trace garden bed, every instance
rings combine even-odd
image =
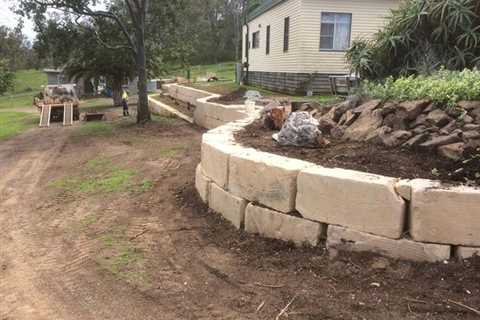
[[[154,97],[154,99],[163,103],[190,117],[193,117],[195,109],[195,106],[188,103],[184,102],[183,101],[174,99],[166,95],[159,95]]]
[[[435,180],[439,179],[445,182],[457,183],[461,177],[456,178],[448,175],[456,168],[457,163],[435,156],[430,153],[417,152],[408,150],[387,148],[373,143],[334,140],[327,146],[319,148],[305,148],[281,146],[271,137],[275,132],[264,128],[262,120],[257,120],[235,135],[236,141],[247,147],[251,147],[258,150],[288,157],[307,161],[331,168],[335,167],[356,170],[370,173],[409,179],[422,178]]]

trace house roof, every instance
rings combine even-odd
[[[263,0],[261,5],[251,12],[248,16],[248,20],[249,22],[266,12],[277,5],[288,0]]]

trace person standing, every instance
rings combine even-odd
[[[129,98],[128,93],[126,89],[124,89],[123,92],[122,97],[123,115],[124,116],[129,116],[128,100]]]

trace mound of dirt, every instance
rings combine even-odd
[[[216,98],[211,99],[208,101],[229,105],[240,104],[244,104],[244,103],[246,99],[244,98],[246,91],[247,93],[247,88],[241,87],[240,88],[234,91]]]

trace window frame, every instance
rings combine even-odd
[[[256,49],[260,48],[260,32],[259,30],[257,31],[252,33],[252,49]]]
[[[271,26],[269,25],[267,25],[266,30],[266,38],[265,42],[266,46],[266,55],[270,55],[270,51],[271,33]]]
[[[319,47],[319,51],[324,52],[345,52],[350,48],[351,44],[352,35],[353,13],[341,12],[324,11],[326,12],[321,12],[320,19],[320,32]],[[326,48],[322,48],[322,34],[323,18],[324,14],[325,14],[344,15],[349,16],[350,20],[349,26],[348,43],[348,47],[344,49]],[[334,26],[333,37],[333,45],[335,42],[335,32],[336,24],[334,21],[333,26]]]
[[[290,29],[290,17],[286,17],[285,19],[284,17],[284,27],[283,46],[283,52],[286,53],[289,51]]]

